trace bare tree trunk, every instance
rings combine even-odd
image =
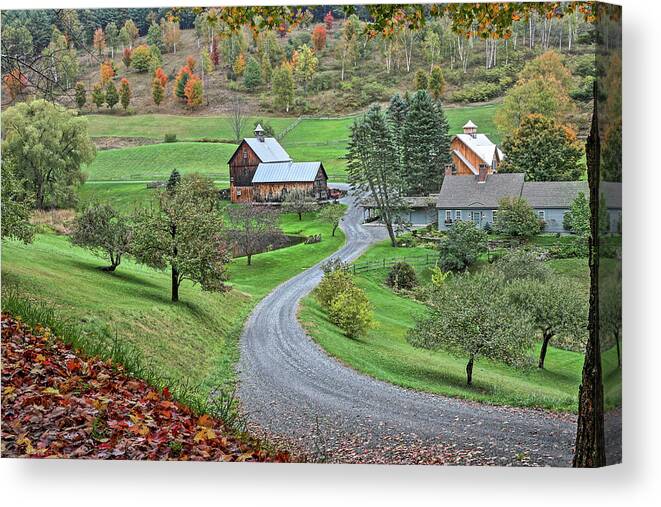
[[[466,366],[467,381],[467,385],[472,385],[472,378],[474,362],[474,356],[471,356]]]
[[[605,449],[603,393],[599,325],[599,301],[598,284],[599,262],[599,218],[600,148],[596,82],[593,89],[593,113],[591,129],[586,145],[586,149],[590,195],[591,221],[591,231],[589,256],[590,282],[589,338],[587,342],[581,382],[579,390],[577,431],[573,467],[600,467],[606,464]]]
[[[172,302],[179,302],[179,273],[176,267],[173,265],[171,269],[171,298]]]
[[[538,368],[543,369],[544,367],[545,356],[546,356],[548,345],[553,335],[550,330],[545,330],[543,334],[543,341],[542,346],[540,351],[540,355],[538,364]]]

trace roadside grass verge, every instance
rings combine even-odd
[[[518,369],[490,360],[481,358],[475,363],[474,386],[466,386],[465,374],[466,358],[456,357],[442,350],[429,351],[412,347],[406,341],[406,333],[426,310],[424,305],[409,298],[398,295],[383,284],[388,270],[376,270],[356,276],[356,283],[364,289],[374,308],[375,326],[366,337],[358,339],[347,338],[339,329],[328,321],[326,314],[311,295],[304,299],[299,312],[300,319],[310,336],[332,356],[358,371],[402,387],[492,404],[522,407],[536,407],[562,412],[576,412],[578,388],[580,384],[583,361],[583,354],[550,347],[543,370],[538,369],[533,361],[528,368]],[[616,352],[612,349],[604,353],[605,402],[607,407],[614,407],[620,400],[621,371],[617,367]],[[392,248],[385,242],[372,246],[357,262],[361,262],[368,258],[392,257],[411,255],[411,250],[427,250],[422,248]],[[586,259],[568,259],[561,261],[553,261],[552,267],[560,272],[559,276],[586,276]],[[419,278],[425,280],[428,276],[428,268],[418,269]],[[541,345],[537,344],[531,354],[531,358],[536,358]]]

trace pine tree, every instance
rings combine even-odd
[[[441,67],[436,65],[432,68],[429,80],[428,89],[434,100],[439,101],[443,94],[445,87],[445,81]]]
[[[116,87],[112,81],[108,81],[106,85],[105,96],[105,100],[107,107],[111,109],[117,104],[119,100],[119,96]]]
[[[173,194],[181,180],[181,176],[177,169],[173,169],[166,185],[166,189],[168,193]]]
[[[409,106],[407,101],[398,94],[395,94],[391,99],[390,103],[386,112],[386,116],[395,141],[395,144],[398,155],[398,157],[400,176],[403,176],[404,171],[403,166],[403,151],[402,134]]]
[[[254,90],[262,84],[261,75],[261,69],[259,64],[255,58],[250,57],[246,66],[244,73],[244,83],[246,88],[250,91]]]
[[[175,87],[175,95],[181,99],[185,99],[185,88],[187,83],[190,78],[190,72],[187,67],[183,67],[180,72],[176,80]]]
[[[131,96],[131,91],[129,82],[126,78],[122,78],[120,82],[119,94],[120,102],[124,110],[127,109],[130,102]]]
[[[157,77],[155,77],[152,83],[152,97],[155,104],[159,106],[165,96],[165,92],[164,87],[161,80]]]
[[[399,191],[401,185],[398,157],[395,140],[385,115],[378,106],[373,106],[363,117],[357,118],[354,122],[348,148],[347,161],[347,172],[349,182],[353,188],[367,193],[374,201],[379,210],[380,216],[388,232],[393,247],[398,246],[393,226],[400,212],[404,207]]]
[[[158,47],[160,51],[165,49],[163,36],[163,32],[160,25],[153,23],[149,27],[146,39],[148,45]]]
[[[429,79],[427,73],[422,69],[418,69],[415,75],[415,83],[414,85],[416,90],[427,90],[429,83]]]
[[[78,109],[82,109],[86,103],[86,91],[85,86],[82,82],[78,82],[75,87],[75,99]]]
[[[96,83],[93,88],[92,93],[92,102],[99,108],[104,105],[105,99],[105,94],[103,90],[103,87],[101,83]]]
[[[426,91],[420,90],[412,97],[402,132],[402,148],[403,166],[406,170],[405,178],[406,186],[405,191],[410,195],[422,195],[438,191],[442,182],[444,164],[450,163],[450,139],[448,123],[442,108],[434,102],[430,95]]]

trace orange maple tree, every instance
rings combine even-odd
[[[318,23],[313,30],[312,35],[312,42],[314,47],[316,51],[319,51],[326,47],[327,32],[325,26]]]
[[[102,84],[105,84],[111,79],[115,76],[115,71],[111,62],[109,61],[104,61],[100,66],[100,80]]]

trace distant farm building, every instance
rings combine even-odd
[[[486,135],[477,132],[477,126],[470,120],[463,126],[463,133],[454,136],[451,142],[451,151],[452,163],[445,166],[445,174],[453,175],[476,176],[481,172],[485,174],[492,174],[496,172],[499,164],[503,160],[504,156],[503,152]]]
[[[471,177],[446,175],[440,192],[437,197],[438,223],[439,230],[446,231],[457,221],[472,221],[479,227],[483,227],[494,222],[502,198],[523,198],[528,202],[544,225],[544,231],[562,233],[567,232],[563,226],[564,216],[570,209],[572,203],[580,192],[589,197],[588,181],[558,181],[526,182],[523,173],[510,173],[508,174],[491,174],[484,177],[479,175]],[[621,228],[621,183],[611,182],[601,182],[600,191],[608,213],[609,231],[616,234]]]
[[[231,202],[282,202],[291,191],[302,190],[320,201],[328,199],[327,174],[321,162],[294,162],[288,154],[275,138],[265,137],[263,128],[257,124],[254,138],[245,138],[229,160],[230,188]]]

